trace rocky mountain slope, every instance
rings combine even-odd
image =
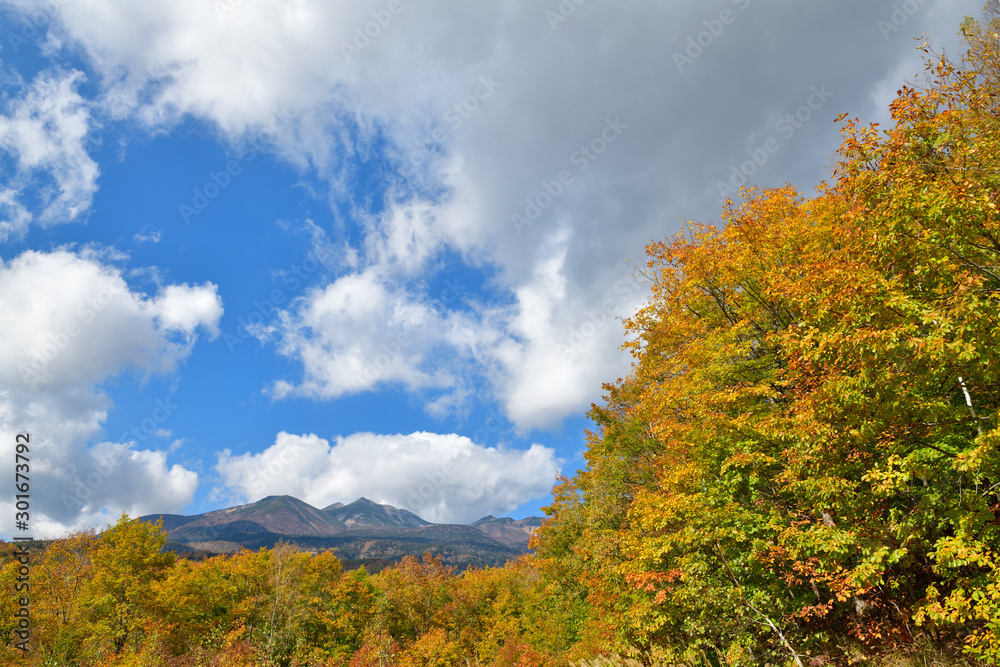
[[[270,496],[257,502],[193,516],[167,514],[142,516],[140,520],[154,522],[161,519],[168,534],[168,549],[201,557],[222,553],[231,553],[243,548],[272,547],[280,541],[294,543],[304,550],[315,551],[334,549],[347,566],[387,564],[409,555],[419,556],[427,551],[440,556],[446,563],[461,568],[500,565],[526,552],[530,535],[542,523],[539,517],[520,519],[485,517],[470,525],[433,524],[408,511],[361,498],[347,505],[336,503],[321,510],[291,496]]]
[[[541,525],[542,519],[538,517],[530,517],[519,520],[515,520],[509,517],[497,518],[490,515],[475,522],[471,525],[501,543],[515,547],[522,546],[526,548],[531,536]]]
[[[340,522],[345,526],[350,528],[363,527],[416,527],[432,525],[418,516],[406,510],[396,508],[389,505],[378,504],[363,497],[348,505],[336,503],[321,510]]]

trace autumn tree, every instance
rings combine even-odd
[[[390,613],[387,620],[393,636],[408,640],[416,639],[439,622],[438,613],[447,603],[451,596],[450,584],[455,571],[453,567],[445,566],[440,558],[425,553],[421,559],[405,555],[397,566],[382,571],[376,578],[376,585],[386,597]]]
[[[93,576],[92,558],[98,543],[93,531],[81,531],[52,542],[37,559],[32,571],[33,627],[33,643],[42,660],[59,665],[68,665],[82,657],[84,644],[88,635],[86,625],[88,619],[86,603],[89,584]]]
[[[902,88],[891,108],[895,126],[886,132],[848,120],[834,180],[806,199],[789,186],[767,190],[746,189],[724,208],[724,226],[691,224],[685,234],[649,246],[650,303],[627,323],[635,363],[631,375],[607,387],[607,406],[591,411],[601,430],[590,439],[587,470],[562,483],[538,541],[540,556],[591,599],[591,621],[618,608],[622,624],[608,645],[615,649],[658,650],[673,658],[724,657],[739,663],[785,661],[799,665],[811,654],[850,660],[852,655],[902,650],[921,637],[947,647],[949,637],[962,638],[972,656],[998,658],[997,626],[997,426],[1000,272],[998,219],[997,14],[995,2],[983,21],[966,20],[967,50],[959,63],[928,52],[928,83]]]
[[[89,645],[96,654],[108,652],[118,655],[127,648],[141,649],[143,640],[150,636],[162,615],[153,592],[155,582],[165,577],[167,571],[175,562],[175,554],[161,551],[167,539],[161,523],[153,524],[132,519],[123,513],[116,524],[101,534],[90,558],[93,568],[85,602],[90,618],[88,629],[90,633]]]

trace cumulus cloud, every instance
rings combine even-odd
[[[145,372],[170,372],[186,354],[189,341],[198,326],[216,334],[223,309],[215,285],[208,283],[201,286],[171,285],[153,300],[131,291],[118,269],[61,249],[53,252],[28,251],[0,266],[0,303],[6,316],[19,325],[0,329],[0,383],[20,391],[43,391],[90,386],[132,368]],[[184,341],[177,341],[174,332],[184,333]]]
[[[411,391],[444,392],[454,397],[465,393],[472,376],[481,371],[477,360],[496,339],[496,332],[471,310],[452,307],[470,296],[460,282],[448,279],[437,292],[414,288],[404,281],[393,281],[393,275],[381,266],[370,266],[360,272],[347,274],[329,285],[312,291],[281,312],[279,325],[256,330],[263,341],[272,335],[279,336],[279,352],[302,362],[305,379],[297,384],[284,380],[274,383],[270,391],[277,399],[294,395],[328,399],[391,385],[399,386]]]
[[[191,337],[199,327],[204,327],[213,339],[219,335],[218,325],[223,313],[222,304],[217,293],[217,286],[211,283],[200,286],[191,286],[187,284],[167,286],[151,306],[163,331],[177,331]]]
[[[363,266],[294,301],[290,308],[280,311],[277,325],[254,330],[263,341],[277,336],[280,353],[302,362],[305,377],[299,384],[280,379],[269,390],[277,399],[293,395],[328,399],[394,384],[413,391],[446,392],[432,400],[436,406],[448,405],[459,410],[471,376],[482,372],[477,361],[498,335],[476,311],[471,292],[458,280],[446,279],[437,291],[428,290],[423,281],[415,280],[444,243],[435,229],[430,205],[418,204],[388,210],[389,220],[370,217],[366,222],[369,228]]]
[[[512,304],[487,306],[472,298],[471,289],[457,277],[441,281],[444,287],[435,293],[405,280],[410,270],[397,271],[397,260],[421,256],[421,250],[403,251],[398,247],[405,243],[425,248],[418,233],[407,233],[413,226],[412,218],[392,211],[397,220],[382,225],[374,264],[303,296],[282,312],[277,326],[258,330],[262,340],[277,334],[281,353],[301,361],[305,375],[301,384],[281,379],[270,388],[274,397],[303,396],[328,399],[393,384],[426,396],[426,410],[435,416],[462,411],[471,396],[469,386],[485,379],[492,398],[499,400],[522,434],[533,428],[553,428],[565,417],[594,401],[594,387],[623,373],[621,355],[614,354],[622,340],[621,316],[633,312],[641,301],[644,288],[624,263],[602,288],[586,299],[572,291],[566,266],[570,231],[550,236],[538,251],[538,264],[513,292]]]
[[[314,434],[298,435],[280,432],[273,445],[258,454],[233,455],[227,450],[221,453],[216,467],[226,487],[217,494],[236,493],[229,499],[236,502],[255,501],[268,495],[290,494],[320,508],[336,502],[350,502],[361,496],[411,511],[432,522],[469,523],[488,514],[504,514],[534,498],[547,496],[560,465],[552,449],[535,444],[526,450],[483,447],[460,435],[421,432],[390,435],[359,433],[329,441]]]
[[[893,20],[893,2],[806,3],[792,11],[776,4],[728,0],[573,5],[517,0],[501,3],[403,2],[401,12],[375,21],[384,4],[300,2],[209,3],[192,0],[170,3],[77,0],[54,9],[63,43],[84,52],[102,84],[101,103],[111,117],[136,118],[151,128],[169,128],[187,116],[206,121],[235,143],[255,136],[302,170],[326,179],[334,199],[361,232],[356,266],[286,310],[272,328],[258,331],[302,364],[302,379],[281,379],[272,386],[273,396],[306,395],[326,399],[391,383],[426,395],[431,410],[460,404],[464,389],[438,370],[440,359],[458,360],[464,376],[481,377],[521,429],[552,425],[599,399],[600,383],[628,372],[628,359],[618,349],[622,331],[614,317],[630,315],[641,300],[640,288],[625,294],[623,260],[641,255],[643,245],[677,230],[681,219],[715,219],[722,204],[717,183],[729,180],[770,137],[781,149],[742,175],[761,185],[818,184],[840,139],[833,118],[845,111],[869,118],[884,81],[922,70],[909,38],[929,30],[939,39],[951,36],[965,14],[977,12],[981,0],[928,0],[888,34],[879,23]],[[484,306],[450,305],[445,314],[427,310],[431,294],[413,279],[438,273],[445,254],[488,277]],[[390,184],[386,201],[350,201],[352,165],[372,158]],[[801,108],[813,87],[825,87],[832,95],[789,135],[778,130],[778,121]],[[427,324],[405,347],[398,339],[417,320]],[[726,9],[735,17],[717,35],[707,31]],[[11,0],[25,12],[40,8],[42,0]],[[752,78],[743,71],[750,61],[767,65]]]
[[[0,186],[0,242],[23,234],[30,223],[51,224],[76,220],[88,211],[97,188],[98,166],[86,152],[86,137],[91,120],[88,104],[76,90],[83,77],[80,71],[45,70],[25,90],[23,95],[8,102],[5,115],[0,115],[0,147],[11,159],[5,185]],[[33,198],[29,199],[24,193],[29,187],[33,188]]]
[[[291,394],[331,398],[394,383],[413,389],[447,382],[421,369],[421,361],[428,348],[427,339],[420,336],[433,318],[427,308],[407,300],[403,294],[386,284],[372,271],[345,276],[302,299],[296,312],[282,312],[280,352],[301,359],[305,370],[305,381],[297,387],[286,381],[277,383],[272,391],[279,399]]]
[[[122,510],[132,513],[181,509],[190,503],[197,485],[197,475],[177,465],[168,465],[165,452],[137,448],[134,433],[126,432],[113,442],[102,439],[102,429],[113,406],[100,385],[129,371],[141,377],[172,371],[188,356],[199,329],[216,332],[223,308],[214,285],[169,285],[153,298],[131,290],[118,269],[89,255],[59,250],[51,252],[27,251],[0,266],[0,311],[5,321],[17,324],[0,328],[0,453],[12,461],[16,434],[30,433],[31,450],[33,527],[37,536],[54,535],[75,527],[104,524]],[[142,441],[156,432],[177,406],[161,399],[139,431]],[[0,503],[4,516],[13,517],[11,503]],[[10,480],[3,483],[11,491]]]
[[[568,294],[568,279],[565,272],[566,245],[557,238],[548,247],[549,257],[537,265],[530,279],[516,290],[517,304],[504,328],[509,333],[490,347],[490,355],[495,360],[497,393],[509,417],[522,432],[531,427],[550,428],[556,426],[564,415],[571,414],[594,400],[593,388],[622,375],[620,359],[608,352],[621,346],[623,330],[619,317],[635,310],[644,293],[644,287],[628,267],[621,266],[617,279],[609,278],[609,284],[584,302],[579,295]]]

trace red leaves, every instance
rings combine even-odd
[[[907,625],[931,580],[927,564],[935,558],[934,545],[958,532],[972,541],[1000,539],[993,522],[977,522],[974,536],[963,525],[996,504],[1000,462],[984,449],[1000,405],[1000,236],[996,207],[1000,191],[1000,127],[995,100],[999,86],[996,62],[973,57],[974,72],[936,61],[930,88],[901,87],[891,108],[894,125],[886,131],[840,114],[844,135],[834,180],[805,200],[792,187],[741,190],[741,201],[725,203],[725,228],[692,223],[683,235],[649,245],[650,304],[627,323],[636,360],[632,375],[610,386],[599,449],[587,455],[591,466],[576,488],[587,502],[566,513],[582,524],[595,521],[589,502],[611,487],[625,493],[629,503],[618,570],[632,591],[632,627],[650,640],[681,632],[713,642],[756,635],[743,624],[765,605],[773,614],[830,633],[829,622],[876,648],[908,639]],[[642,423],[653,440],[640,470],[656,477],[657,485],[616,487],[608,475],[624,423]],[[576,550],[602,559],[592,531],[582,529]],[[968,492],[969,484],[991,489],[992,497]]]

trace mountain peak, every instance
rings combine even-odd
[[[541,526],[542,520],[538,517],[529,517],[524,519],[516,520],[510,517],[503,517],[497,518],[489,514],[471,525],[496,540],[507,545],[526,544],[534,532]]]
[[[333,517],[301,500],[287,495],[271,495],[252,503],[214,511],[192,517],[170,516],[168,532],[172,539],[193,541],[232,540],[248,535],[269,534],[299,537],[324,537],[338,534],[344,530],[344,525]]]
[[[493,515],[488,515],[476,521],[469,525],[477,527],[488,525],[507,525],[515,521],[509,517],[496,517]]]
[[[390,505],[377,503],[365,497],[361,497],[347,505],[337,503],[322,510],[348,527],[417,527],[431,525],[427,521],[406,510],[396,508]]]
[[[240,546],[251,548],[274,545],[278,540],[290,541],[308,549],[336,547],[349,558],[381,558],[405,552],[424,553],[429,543],[449,545],[468,557],[470,553],[485,550],[497,558],[508,558],[527,549],[529,538],[542,522],[541,518],[533,517],[517,520],[489,515],[470,525],[432,524],[411,512],[361,497],[347,505],[338,501],[321,510],[293,496],[272,494],[255,502],[192,516],[170,515],[147,515],[139,520],[154,522],[162,517],[171,545],[212,553],[227,552]]]

